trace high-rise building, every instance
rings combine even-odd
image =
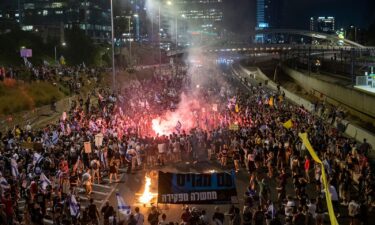
[[[222,31],[222,26],[224,15],[224,9],[223,0],[176,0],[172,3],[176,4],[176,8],[179,10],[178,15],[172,15],[177,17],[177,23],[180,24],[177,29],[179,33],[187,33],[193,37],[195,36],[199,36],[199,38],[204,38],[210,36],[219,36]]]
[[[314,31],[315,29],[315,24],[314,17],[311,17],[310,20],[310,31]]]
[[[310,30],[313,31],[321,32],[326,33],[335,33],[335,18],[333,17],[317,17],[315,20],[314,17],[311,17],[310,20]]]
[[[47,37],[53,36],[62,39],[64,29],[71,29],[74,25],[87,32],[85,33],[98,42],[109,40],[111,30],[109,1],[97,0],[23,0],[22,17],[23,15],[21,29],[28,31],[36,31],[40,32],[42,36]]]
[[[20,1],[8,0],[2,0],[0,3],[0,25],[9,25],[14,24],[19,24],[21,21],[21,15],[22,17],[21,10],[21,3]]]
[[[256,5],[256,30],[261,30],[269,28],[281,28],[282,24],[282,18],[283,0],[257,0]],[[255,42],[261,42],[261,43],[265,42],[267,38],[265,35],[261,34],[257,34],[255,37]]]

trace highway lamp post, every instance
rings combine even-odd
[[[161,5],[159,1],[158,8],[158,40],[159,56],[159,75],[161,75]]]
[[[56,64],[57,62],[57,45],[55,45],[54,48],[54,58]],[[66,46],[66,42],[62,42],[61,45],[61,46],[65,47]]]
[[[128,65],[130,68],[132,61],[131,63],[132,59],[132,51],[131,36],[131,19],[132,17],[130,16],[125,17],[128,19],[128,33],[127,37],[128,35],[127,39],[129,43],[129,65]]]
[[[112,87],[114,92],[116,88],[116,79],[115,62],[115,58],[114,41],[114,23],[113,6],[113,0],[110,0],[111,19],[111,38],[112,56]]]

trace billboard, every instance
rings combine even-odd
[[[32,49],[21,48],[20,52],[20,56],[23,58],[31,58],[32,56]]]
[[[234,172],[206,173],[167,173],[159,171],[158,182],[158,203],[167,204],[234,204],[238,203]]]

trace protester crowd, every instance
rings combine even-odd
[[[234,90],[219,71],[196,69],[194,73],[209,73],[213,80],[195,88],[194,95],[204,107],[190,107],[195,129],[184,130],[185,120],[179,123],[171,134],[157,134],[152,128],[152,119],[162,116],[169,110],[177,110],[182,94],[192,92],[192,85],[187,68],[176,74],[172,68],[164,68],[156,71],[151,80],[136,81],[114,93],[104,88],[96,90],[87,96],[82,96],[72,103],[70,109],[63,113],[60,120],[41,129],[33,129],[30,125],[24,128],[18,126],[1,135],[0,193],[2,204],[0,208],[0,224],[43,224],[43,218],[49,218],[56,224],[106,224],[113,224],[116,219],[116,207],[107,204],[99,210],[91,197],[93,183],[103,183],[103,177],[109,176],[109,183],[119,181],[119,168],[125,168],[129,174],[142,169],[185,161],[196,162],[202,159],[217,160],[224,169],[234,169],[237,173],[249,173],[249,184],[244,197],[244,209],[233,206],[226,212],[217,206],[213,215],[208,215],[204,209],[185,207],[179,222],[190,225],[209,224],[222,225],[226,220],[231,224],[293,224],[297,225],[322,224],[327,211],[323,192],[320,167],[311,158],[307,150],[298,137],[299,133],[307,132],[313,147],[324,164],[328,175],[330,192],[337,217],[350,215],[352,224],[367,224],[366,215],[372,208],[374,194],[371,170],[367,156],[372,147],[365,141],[360,144],[346,137],[336,128],[322,120],[317,113],[309,113],[304,107],[291,104],[284,99],[283,93],[271,91],[265,86],[248,84],[249,92]],[[153,207],[148,215],[142,215],[136,207],[125,222],[130,225],[151,224],[170,224],[167,215]],[[90,202],[85,202],[76,196],[82,186]],[[21,213],[17,205],[20,200],[27,201]],[[293,192],[287,194],[287,186],[293,186]],[[271,180],[277,180],[276,188],[271,187]],[[357,195],[352,193],[353,186],[358,189]],[[340,211],[345,205],[349,210]],[[291,125],[285,126],[286,120]]]

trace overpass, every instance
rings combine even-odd
[[[333,43],[337,43],[341,40],[346,45],[358,48],[367,48],[367,47],[353,41],[343,38],[339,38],[337,35],[331,34],[322,33],[314,31],[307,30],[287,29],[266,29],[262,30],[257,30],[256,33],[259,34],[281,34],[298,35],[305,36],[313,38],[325,40],[329,41]]]
[[[285,52],[297,50],[302,51],[346,51],[350,51],[354,49],[361,51],[369,51],[375,54],[375,47],[367,47],[365,46],[361,47],[343,46],[335,45],[337,46],[323,45],[299,44],[244,44],[242,45],[215,46],[209,46],[190,48],[186,49],[172,50],[167,52],[167,55],[170,56],[178,55],[186,53],[189,51],[198,51],[208,53],[223,53],[227,52],[228,53],[232,52],[241,53],[256,53],[279,52]]]

